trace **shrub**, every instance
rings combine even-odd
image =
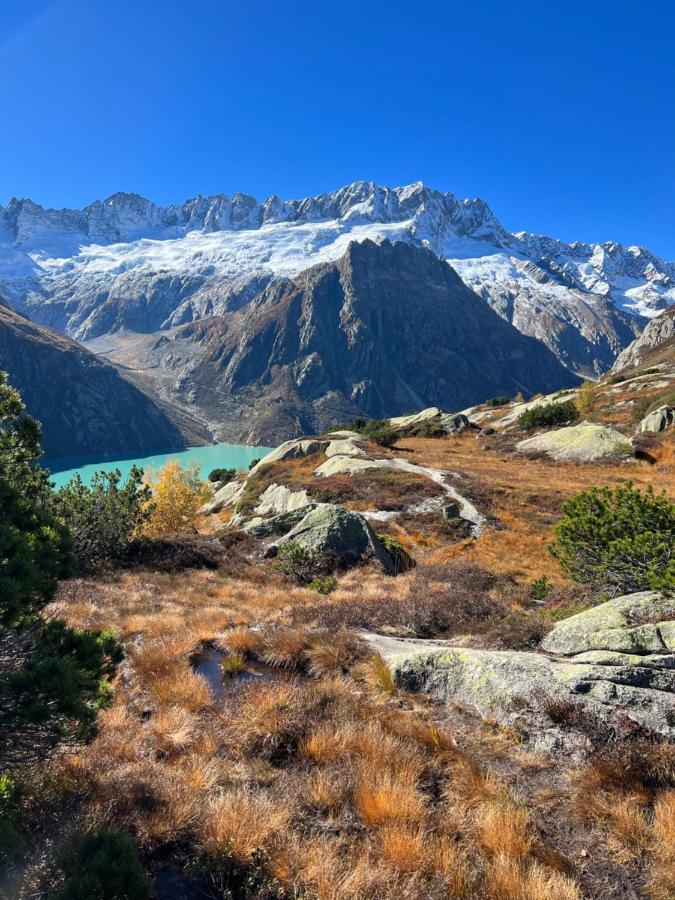
[[[150,503],[151,492],[148,486],[143,484],[143,471],[134,465],[125,483],[121,486],[122,473],[118,470],[108,473],[100,471],[93,476],[90,485],[86,485],[78,474],[56,494],[56,509],[61,519],[67,524],[72,537],[75,556],[81,568],[85,569],[102,560],[122,559],[126,555],[131,539],[150,516]]]
[[[506,395],[501,395],[488,399],[485,403],[485,405],[491,408],[504,406],[510,402],[510,398]]]
[[[608,487],[596,488],[580,493],[563,504],[564,517],[555,527],[555,538],[549,549],[570,577],[579,582],[594,582],[605,585],[614,594],[644,590],[648,588],[671,589],[675,586],[675,559],[673,555],[673,543],[675,539],[675,506],[664,493],[656,496],[651,486],[643,493],[629,482],[612,489]]]
[[[553,589],[553,587],[547,576],[543,575],[532,583],[531,590],[531,596],[536,601],[544,601]]]
[[[260,458],[254,458],[249,464],[249,471],[253,469],[261,460]]]
[[[67,529],[53,514],[48,473],[33,463],[41,454],[39,424],[25,414],[25,408],[18,393],[7,384],[7,374],[0,372],[0,625],[17,625],[35,613],[53,596],[58,578],[68,574],[71,564],[70,539]]]
[[[393,428],[383,427],[367,432],[367,437],[380,446],[388,448],[393,447],[397,442],[400,435]]]
[[[223,486],[233,480],[236,476],[236,470],[231,468],[214,468],[208,475],[208,481],[211,483],[219,483]]]
[[[366,420],[362,418],[356,418],[346,426],[350,430],[356,431],[381,446],[386,447],[392,447],[398,441],[400,434],[391,427],[391,422],[387,419],[380,420],[376,419]]]
[[[144,900],[152,896],[151,882],[141,863],[136,845],[128,836],[114,830],[100,829],[74,837],[59,864],[65,876],[65,885],[57,894],[58,900]]]
[[[326,557],[312,550],[305,548],[294,541],[287,541],[278,549],[276,569],[299,584],[312,586],[313,582],[318,582],[320,578],[330,567],[329,562]]]
[[[7,774],[0,774],[0,870],[14,854],[19,847],[21,840],[18,818],[18,811],[19,787],[16,781]]]
[[[383,535],[379,538],[393,562],[395,575],[415,567],[416,563],[414,559],[395,537],[388,535]]]
[[[517,420],[517,427],[523,430],[567,424],[579,418],[579,412],[573,401],[564,401],[536,406],[524,411]]]
[[[0,693],[0,722],[4,734],[7,726],[11,726],[9,739],[14,742],[14,751],[22,750],[17,736],[24,726],[28,726],[28,739],[35,741],[34,729],[39,725],[44,735],[53,730],[58,736],[65,733],[65,720],[70,721],[76,735],[82,737],[91,735],[98,709],[108,704],[111,695],[108,682],[123,657],[122,649],[112,632],[95,632],[73,629],[57,620],[45,624],[13,647],[16,658],[24,657],[22,663],[4,679]]]
[[[338,582],[336,577],[332,575],[330,575],[323,577],[315,576],[309,584],[309,588],[316,591],[320,594],[327,595],[333,592],[337,587]]]
[[[175,460],[169,460],[158,473],[150,475],[149,482],[152,492],[152,499],[147,502],[145,509],[149,516],[142,528],[142,533],[149,537],[163,537],[168,535],[195,531],[199,508],[211,497],[209,489],[200,479],[197,465],[184,468]]]

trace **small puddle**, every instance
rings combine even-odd
[[[292,673],[282,671],[255,661],[249,660],[243,663],[243,668],[233,673],[226,672],[223,667],[223,662],[229,655],[212,647],[205,647],[197,652],[190,658],[194,671],[206,680],[215,697],[219,699],[227,696],[235,691],[244,684],[286,680]]]

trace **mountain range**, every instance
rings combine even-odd
[[[644,248],[573,242],[506,230],[483,200],[463,200],[416,183],[396,189],[359,181],[336,191],[296,201],[273,196],[262,202],[243,194],[201,197],[163,208],[137,195],[120,193],[79,210],[51,210],[28,200],[11,200],[0,212],[0,291],[5,301],[39,328],[42,349],[51,337],[61,354],[66,347],[58,335],[70,338],[68,360],[86,352],[75,341],[99,356],[78,356],[78,367],[67,369],[74,382],[116,377],[123,391],[136,390],[154,412],[129,431],[129,450],[163,445],[170,436],[200,442],[209,434],[218,438],[268,442],[315,430],[337,419],[361,414],[386,417],[431,404],[457,409],[493,394],[552,390],[607,371],[648,322],[675,301],[675,263],[662,260]],[[82,425],[67,453],[97,452],[94,425]],[[48,425],[49,441],[65,448],[68,429]],[[33,399],[49,391],[24,382]],[[10,333],[26,335],[26,325],[12,323]]]
[[[15,307],[33,319],[85,342],[122,331],[152,333],[241,308],[276,278],[292,278],[313,264],[339,259],[351,241],[390,239],[427,247],[451,264],[466,284],[518,330],[543,342],[571,370],[586,375],[605,371],[650,318],[675,301],[675,263],[664,261],[645,249],[613,243],[565,243],[554,238],[506,230],[483,200],[462,200],[419,183],[397,188],[380,187],[370,182],[356,182],[336,191],[300,200],[283,200],[275,195],[262,202],[243,194],[197,197],[179,205],[160,207],[135,194],[118,194],[80,210],[48,210],[29,200],[12,200],[0,213],[0,286]]]

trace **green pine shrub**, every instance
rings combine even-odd
[[[508,395],[500,395],[491,398],[486,401],[485,404],[488,407],[494,408],[503,406],[509,403],[511,399]]]
[[[573,401],[565,401],[536,406],[524,411],[519,417],[516,424],[518,428],[525,431],[531,429],[569,424],[579,418],[579,412]]]
[[[211,483],[220,483],[221,486],[226,484],[233,480],[236,476],[236,470],[231,468],[214,468],[208,475],[208,481]]]
[[[65,877],[65,884],[57,895],[58,900],[147,900],[153,895],[151,882],[141,862],[137,846],[129,836],[117,831],[104,828],[75,836],[59,862]]]
[[[55,508],[60,519],[68,526],[72,538],[74,554],[80,567],[86,570],[102,560],[119,560],[124,558],[132,539],[149,517],[152,511],[150,506],[151,490],[144,482],[144,472],[139,467],[133,466],[126,481],[122,486],[121,471],[96,472],[88,486],[78,474],[56,493]]]
[[[628,483],[615,487],[594,488],[576,495],[563,504],[564,517],[555,527],[555,537],[549,549],[569,576],[577,581],[604,585],[612,595],[643,590],[650,588],[668,590],[675,588],[675,506],[664,493],[656,495],[650,485],[644,492]]]

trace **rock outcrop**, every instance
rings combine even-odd
[[[675,738],[675,599],[652,592],[644,592],[615,599],[558,623],[542,643],[542,652],[484,650],[434,646],[428,650],[420,650],[418,641],[413,653],[395,639],[375,639],[374,644],[387,659],[397,682],[405,688],[430,692],[433,696],[470,706],[484,716],[494,718],[506,725],[516,725],[539,748],[551,750],[561,747],[584,749],[584,728],[615,726],[623,718],[655,733]],[[397,643],[404,651],[396,653]],[[565,716],[572,721],[560,723]]]
[[[675,408],[669,405],[664,405],[647,414],[640,422],[637,427],[637,433],[657,433],[665,431],[672,426],[675,421]]]
[[[650,321],[639,336],[618,355],[611,369],[612,374],[616,374],[661,362],[664,357],[672,363],[675,352],[675,305],[672,305],[658,316]]]
[[[307,550],[329,559],[341,566],[353,565],[361,561],[376,560],[388,572],[394,572],[394,564],[386,549],[364,517],[357,513],[332,504],[318,504],[307,509],[306,513],[284,536],[277,544],[278,549],[291,542]]]
[[[634,451],[630,439],[614,428],[587,423],[542,433],[521,441],[515,446],[520,453],[545,453],[553,459],[582,462],[591,462],[600,460],[633,456]]]

